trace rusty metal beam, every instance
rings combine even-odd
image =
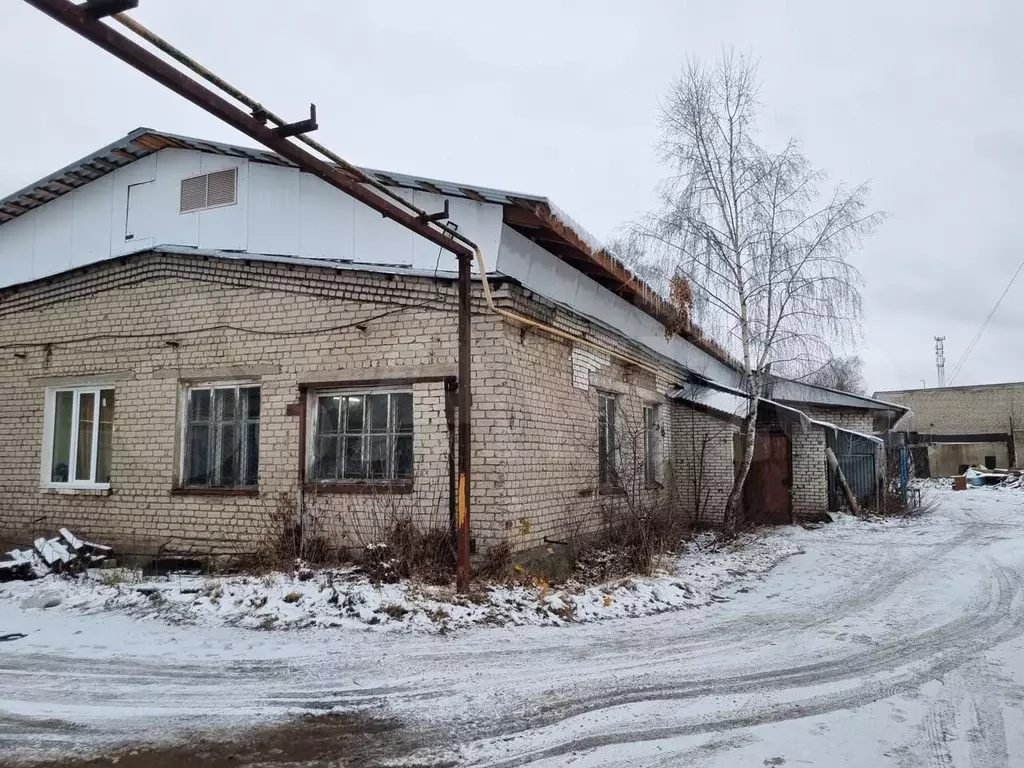
[[[93,18],[98,19],[107,16],[127,11],[138,7],[140,0],[88,0],[80,5],[81,9]]]
[[[438,246],[460,257],[474,257],[473,249],[453,240],[451,236],[354,181],[336,168],[302,149],[230,102],[95,18],[69,0],[24,0],[29,4],[119,59],[297,165],[300,169],[308,172]]]

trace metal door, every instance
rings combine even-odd
[[[758,433],[755,439],[754,455],[744,490],[745,521],[757,525],[769,525],[788,524],[792,522],[791,505],[791,492],[790,441],[785,434]]]
[[[829,433],[827,438],[829,447],[835,452],[839,466],[859,504],[863,507],[871,508],[876,504],[879,478],[877,462],[877,444],[867,438],[849,433]],[[830,509],[836,511],[846,504],[835,472],[829,469],[828,474],[829,483]]]

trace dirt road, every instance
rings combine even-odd
[[[702,766],[764,765],[1024,767],[1024,494],[983,489],[945,496],[941,509],[926,518],[898,524],[858,524],[791,533],[807,550],[783,563],[753,588],[707,609],[570,627],[473,630],[442,638],[365,632],[255,632],[169,627],[105,613],[89,616],[27,612],[17,618],[30,637],[0,646],[0,753],[49,761],[79,753],[112,755],[124,745],[208,741],[179,764],[215,765],[216,743],[233,734],[256,748],[232,753],[232,765],[271,763],[357,765],[447,765]],[[316,729],[322,749],[289,756],[257,741],[271,726],[287,716],[341,711],[351,717],[333,744],[319,720],[288,727],[298,743],[314,743],[300,728]]]

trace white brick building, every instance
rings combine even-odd
[[[360,547],[406,516],[425,528],[449,526],[452,512],[457,379],[454,263],[448,254],[269,152],[140,130],[0,201],[0,540],[63,524],[139,551],[256,551],[297,518],[339,546]],[[473,321],[473,527],[477,548],[505,541],[518,549],[600,529],[636,488],[710,524],[719,520],[733,474],[741,376],[730,356],[693,327],[681,335],[666,335],[662,301],[545,198],[372,171],[373,176],[433,211],[448,203],[452,221],[483,248],[496,304],[588,341],[576,343],[516,324],[488,310],[476,274]],[[765,425],[786,443],[777,523],[828,506],[824,448],[829,425],[868,432],[874,415],[894,415],[885,403],[779,380],[765,408],[783,415]]]

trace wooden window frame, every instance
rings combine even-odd
[[[212,393],[219,389],[235,389],[237,406],[239,389],[256,388],[260,393],[260,415],[257,421],[258,427],[257,446],[262,442],[263,418],[264,411],[262,383],[258,380],[223,380],[219,381],[197,381],[181,382],[181,400],[178,417],[178,437],[179,441],[178,460],[178,476],[171,492],[176,495],[258,495],[261,457],[257,456],[256,475],[256,483],[249,485],[193,485],[188,483],[189,433],[189,409],[193,392],[211,390],[211,409],[215,407],[215,398]],[[240,419],[243,423],[253,421],[250,419]]]
[[[306,390],[305,460],[303,468],[304,478],[308,487],[322,493],[364,494],[387,493],[411,493],[414,489],[416,458],[415,452],[416,442],[414,393],[412,386],[385,386],[381,387],[345,386],[341,387],[311,387]],[[389,448],[392,465],[391,470],[392,476],[379,478],[359,477],[318,479],[316,475],[318,426],[319,414],[318,402],[320,398],[354,396],[367,397],[373,395],[393,395],[397,394],[408,395],[413,401],[413,429],[407,433],[399,433],[391,423],[393,412],[389,399],[388,429],[382,434],[387,436],[389,447],[392,439],[400,435],[409,435],[412,443],[412,469],[410,477],[393,477],[394,447]],[[363,441],[371,435],[364,420]],[[344,461],[343,455],[339,455],[337,461]]]

